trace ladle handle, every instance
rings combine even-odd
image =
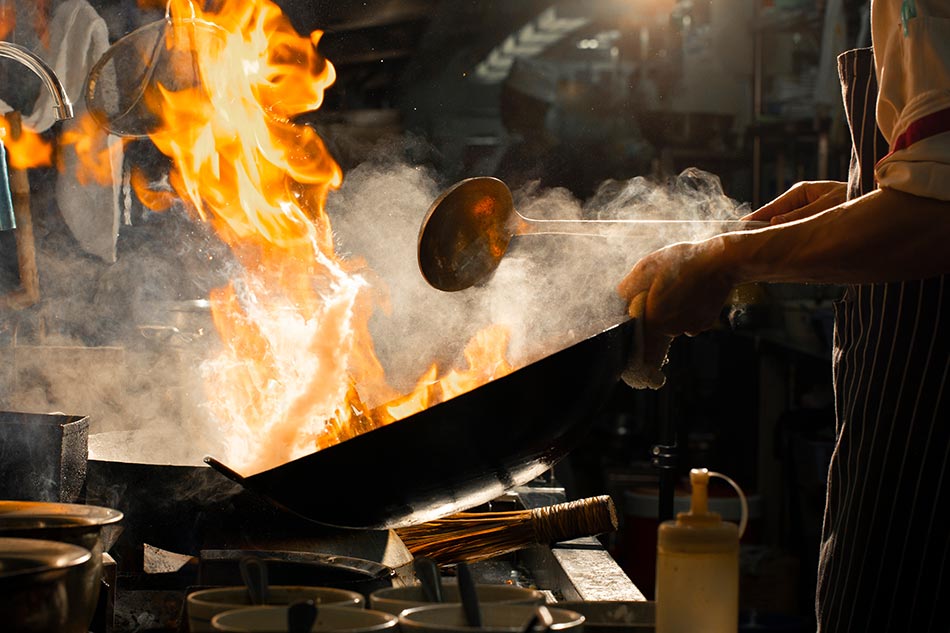
[[[427,601],[432,602],[439,603],[443,602],[440,572],[435,561],[426,557],[417,557],[414,562],[414,566],[415,572],[421,583]]]
[[[467,622],[470,627],[481,627],[482,621],[478,595],[475,581],[467,564],[461,561],[457,566],[459,588],[463,611]]]
[[[313,600],[297,601],[291,604],[288,609],[288,633],[309,633],[312,629],[318,614],[318,609]]]
[[[545,220],[531,219],[517,214],[517,222],[514,233],[518,235],[558,234],[599,236],[629,234],[634,236],[643,235],[645,230],[668,229],[699,229],[703,228],[712,229],[722,232],[759,229],[769,226],[769,222],[761,221],[726,220],[676,220],[658,219],[574,220]]]
[[[248,556],[240,559],[239,564],[241,574],[247,588],[252,605],[263,605],[268,603],[268,579],[266,562],[261,559],[254,556]]]

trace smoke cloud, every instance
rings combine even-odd
[[[216,354],[220,345],[204,301],[212,289],[235,277],[235,261],[210,230],[178,209],[160,214],[144,213],[134,226],[124,227],[118,263],[108,266],[53,243],[40,258],[46,299],[40,309],[16,315],[2,405],[11,411],[56,412],[90,416],[92,459],[197,465],[205,454],[220,456],[222,428],[209,418],[201,383],[201,365]],[[390,384],[400,392],[408,391],[433,362],[446,370],[460,363],[463,348],[474,334],[491,324],[504,324],[511,332],[508,362],[518,368],[623,321],[627,312],[615,289],[623,275],[641,256],[674,241],[702,239],[718,231],[714,224],[607,225],[601,235],[527,235],[515,237],[495,274],[481,286],[449,294],[428,286],[418,269],[416,252],[419,229],[430,204],[446,185],[432,169],[422,164],[369,161],[347,171],[341,189],[330,194],[327,204],[338,255],[354,263],[370,285],[375,307],[370,326],[376,351]],[[725,195],[715,175],[692,169],[662,182],[641,177],[604,183],[590,200],[578,200],[565,189],[542,189],[532,184],[514,192],[516,210],[531,219],[657,220],[717,220],[738,218],[746,209]]]

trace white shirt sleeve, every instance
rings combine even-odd
[[[890,153],[876,165],[875,175],[879,185],[926,197],[950,200],[950,1],[941,0],[873,0],[871,13],[872,37],[879,88],[877,107],[878,124],[890,147]]]

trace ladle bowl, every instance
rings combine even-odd
[[[608,220],[538,220],[525,217],[515,209],[511,192],[504,182],[494,177],[473,177],[458,182],[442,192],[431,205],[423,220],[418,239],[418,263],[423,276],[432,287],[449,292],[463,290],[485,282],[490,278],[506,253],[512,238],[519,235],[544,234],[599,236],[616,235],[644,237],[648,230],[660,227],[706,228],[712,231],[746,230],[768,226],[767,222],[732,220],[624,219]]]

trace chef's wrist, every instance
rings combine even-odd
[[[769,261],[773,255],[765,243],[769,237],[762,231],[743,231],[723,234],[715,237],[715,247],[722,272],[729,286],[734,287],[748,283],[763,281],[767,278],[769,270],[774,269],[774,262]]]

